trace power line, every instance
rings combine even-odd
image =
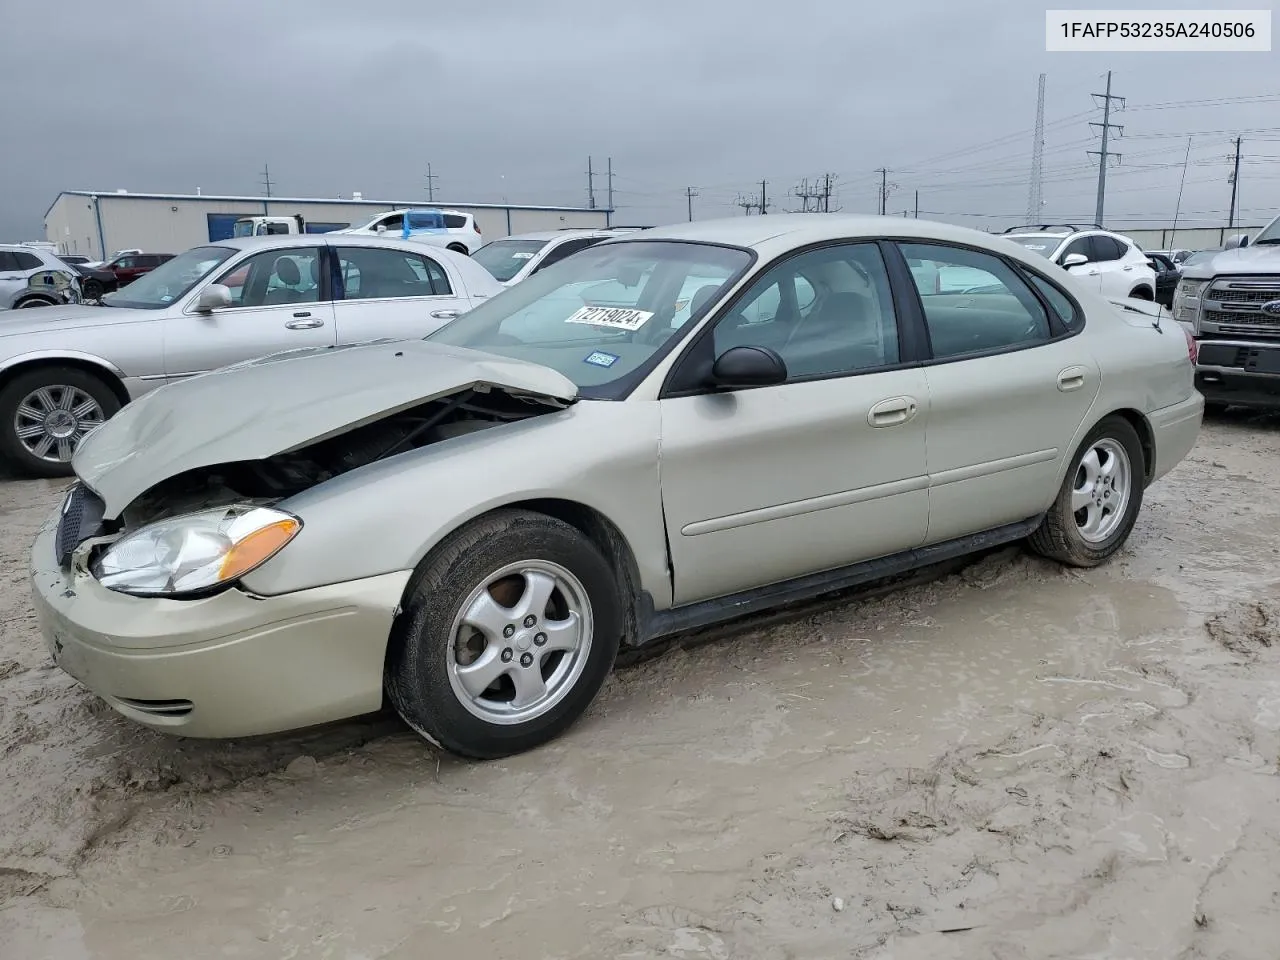
[[[1113,127],[1123,132],[1123,126],[1110,124],[1111,100],[1118,100],[1123,108],[1124,98],[1111,94],[1111,83],[1112,71],[1107,71],[1106,90],[1105,95],[1093,94],[1094,98],[1101,97],[1103,101],[1104,111],[1102,124],[1091,122],[1089,126],[1101,126],[1101,150],[1087,152],[1099,156],[1099,165],[1095,223],[1101,225],[1103,221],[1105,194],[1106,174],[1109,158],[1108,143],[1109,132]],[[1123,156],[1118,153],[1113,153],[1119,159]]]

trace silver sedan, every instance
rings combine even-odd
[[[324,347],[381,337],[423,336],[505,288],[465,256],[414,241],[359,236],[295,235],[230,240],[188,250],[104,299],[101,306],[76,305],[0,314],[0,457],[30,476],[69,475],[72,454],[85,435],[128,402],[153,388],[240,361],[291,348]]]
[[[692,223],[603,242],[539,273],[424,339],[295,353],[248,363],[161,389],[133,403],[84,441],[73,462],[79,479],[40,534],[30,558],[38,616],[56,662],[124,714],[157,729],[190,736],[231,737],[289,729],[377,710],[386,695],[412,729],[460,754],[492,758],[530,748],[563,732],[593,701],[620,648],[1016,540],[1066,564],[1093,567],[1119,551],[1138,519],[1145,490],[1188,454],[1199,432],[1204,400],[1193,388],[1192,344],[1178,323],[1108,302],[1032,252],[972,230],[915,221],[800,214]],[[965,270],[965,291],[918,283],[917,275]]]

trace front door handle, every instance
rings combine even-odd
[[[1085,385],[1087,372],[1086,368],[1079,366],[1074,366],[1065,369],[1059,373],[1057,380],[1057,386],[1060,392],[1070,392],[1081,388]]]
[[[321,327],[324,323],[323,319],[317,317],[313,317],[308,313],[303,314],[295,314],[295,318],[285,323],[286,328],[293,330],[311,329]]]
[[[430,315],[434,318],[450,320],[455,319],[459,316],[459,311],[448,309],[432,311]]]
[[[881,401],[873,406],[868,415],[868,422],[873,427],[888,427],[906,423],[915,416],[918,408],[916,399],[904,396],[891,398]]]
[[[1100,270],[1095,269],[1090,271],[1089,272],[1088,276],[1095,276],[1099,275],[1100,271]]]
[[[1125,265],[1123,268],[1124,271],[1132,271],[1133,268],[1132,265]]]

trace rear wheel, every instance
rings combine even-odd
[[[1131,292],[1130,297],[1136,299],[1149,301],[1153,301],[1154,297],[1153,293],[1148,287],[1140,287]]]
[[[597,547],[576,529],[560,520],[525,510],[502,510],[476,521],[453,534],[420,566],[393,633],[384,677],[389,699],[406,723],[429,740],[455,753],[486,760],[518,753],[544,743],[566,730],[585,710],[602,685],[616,656],[622,632],[621,607],[613,571]]]
[[[1072,566],[1091,567],[1099,565],[1119,550],[1129,535],[1140,511],[1145,482],[1145,460],[1140,440],[1132,425],[1121,416],[1107,416],[1090,432],[1075,455],[1056,499],[1041,525],[1029,538],[1032,548],[1043,555]]]
[[[51,306],[56,305],[57,301],[43,296],[31,296],[15,304],[15,309],[22,308],[31,308]]]
[[[89,300],[96,300],[101,298],[105,291],[102,282],[91,278],[84,281],[82,285],[82,292],[84,297]]]
[[[458,243],[451,243],[446,248],[450,250],[465,255],[469,255],[469,251],[465,245]]]
[[[67,367],[46,367],[18,375],[0,391],[0,454],[26,475],[41,477],[70,476],[72,454],[86,435],[120,409],[119,401],[109,386],[99,378],[83,370]]]

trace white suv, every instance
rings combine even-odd
[[[80,279],[73,269],[54,254],[40,247],[20,244],[16,245],[0,245],[0,310],[50,306],[81,302]]]
[[[1155,273],[1142,250],[1129,238],[1107,231],[1095,225],[1085,228],[1065,224],[1061,225],[1031,225],[1009,228],[1002,236],[1058,264],[1091,289],[1111,298],[1133,298],[1153,301],[1155,294]]]
[[[333,231],[337,233],[364,235],[389,235],[431,243],[461,253],[471,255],[484,244],[473,215],[454,210],[423,207],[393,210],[379,215],[362,226]]]

